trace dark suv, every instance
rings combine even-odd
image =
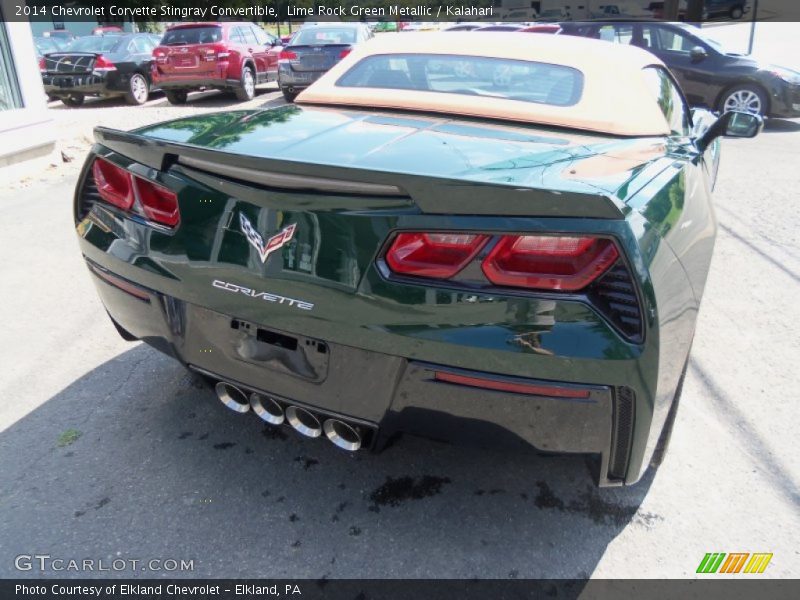
[[[245,101],[254,98],[256,85],[276,80],[278,58],[281,48],[280,40],[252,23],[244,22],[225,22],[221,23],[185,23],[170,27],[153,53],[152,77],[153,83],[165,91],[169,102],[173,104],[182,104],[186,102],[188,92],[203,89],[218,89],[234,92],[239,100]]]

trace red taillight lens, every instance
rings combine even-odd
[[[386,255],[386,261],[393,272],[400,274],[436,278],[449,278],[456,274],[468,264],[486,243],[490,236],[458,233],[400,233],[395,239]]]
[[[559,386],[527,383],[471,376],[439,371],[435,373],[434,377],[436,381],[460,385],[504,392],[561,398],[586,399],[590,398],[590,391]]]
[[[294,52],[290,50],[282,50],[279,55],[279,60],[296,60],[298,55]]]
[[[352,48],[347,48],[342,50],[339,54],[338,58],[341,59],[345,58],[347,56],[352,52]]]
[[[99,55],[95,60],[94,66],[94,70],[106,70],[104,71],[116,70],[115,64],[103,56]]]
[[[164,52],[160,50],[156,50],[153,52],[153,56],[155,60],[155,62],[159,64],[163,64],[167,62],[167,54]]]
[[[137,177],[133,178],[136,187],[137,195],[141,204],[142,210],[146,218],[157,223],[173,227],[179,223],[180,217],[177,196],[173,191],[147,180]]]
[[[39,67],[40,71],[46,71],[46,59],[43,57],[42,56],[39,60]]]
[[[579,236],[554,236],[525,235],[521,236],[503,236],[482,264],[484,274],[494,285],[550,290],[576,291],[583,288],[599,276],[615,262],[619,255],[614,243],[607,239]]]
[[[97,190],[103,200],[124,210],[129,210],[133,204],[134,198],[132,190],[131,174],[124,169],[102,158],[96,158],[92,166],[92,170]]]

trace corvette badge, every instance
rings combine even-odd
[[[241,230],[251,245],[257,250],[261,260],[265,263],[270,254],[287,244],[293,237],[296,228],[296,224],[290,224],[275,235],[269,238],[265,243],[261,235],[255,229],[247,218],[240,211],[240,224]]]

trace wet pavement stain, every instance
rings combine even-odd
[[[236,446],[236,443],[228,442],[221,442],[223,443],[214,444],[214,449],[221,450],[226,450],[235,446]]]
[[[350,526],[348,534],[351,536],[357,536],[361,535],[362,531],[359,527],[355,526]]]
[[[106,505],[111,501],[109,497],[104,497],[94,506],[94,510],[98,510],[102,508]]]
[[[296,522],[300,520],[299,516],[298,516],[294,513],[289,516],[289,521],[292,522]]]
[[[600,496],[601,492],[591,486],[587,486],[586,490],[580,494],[577,500],[572,500],[567,504],[553,492],[545,481],[537,481],[538,493],[534,500],[535,505],[540,509],[555,509],[561,512],[567,512],[584,516],[590,519],[597,525],[611,525],[620,527],[632,521],[650,529],[657,521],[663,521],[663,517],[654,513],[639,511],[639,506],[635,506],[614,503]]]
[[[198,440],[204,440],[208,438],[210,434],[211,433],[207,432],[199,436]]]
[[[371,493],[369,497],[373,504],[370,510],[377,512],[379,506],[397,506],[408,500],[417,500],[440,494],[442,485],[451,483],[450,478],[425,475],[417,481],[409,476],[395,478],[387,477],[386,482]]]
[[[194,434],[192,433],[194,432],[185,431],[187,432],[182,432],[178,437],[178,439],[182,439],[180,440],[186,439]]]

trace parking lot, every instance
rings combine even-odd
[[[195,95],[186,107],[172,107],[159,95],[135,111],[118,101],[96,101],[74,111],[52,104],[65,161],[13,181],[0,195],[4,234],[0,239],[3,317],[0,386],[0,576],[106,576],[110,573],[21,572],[14,567],[17,555],[38,553],[66,559],[192,560],[192,571],[148,571],[145,576],[340,578],[692,577],[705,552],[773,552],[765,577],[798,577],[800,554],[795,542],[800,525],[800,469],[796,460],[798,408],[796,377],[800,360],[800,238],[795,197],[800,159],[800,121],[772,120],[756,140],[726,140],[715,197],[718,226],[717,243],[670,452],[662,468],[631,488],[595,489],[583,458],[524,455],[457,447],[406,436],[381,454],[344,454],[325,441],[302,438],[289,429],[270,429],[255,418],[233,414],[179,364],[143,344],[122,342],[105,314],[81,259],[72,225],[71,197],[93,124],[127,128],[195,112],[280,104],[280,94],[269,88],[244,105],[214,92]],[[128,568],[117,575],[140,576]]]

